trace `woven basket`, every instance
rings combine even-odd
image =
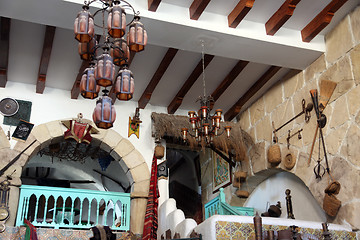
[[[241,183],[240,183],[239,179],[235,179],[235,177],[233,183],[232,181],[232,186],[236,188],[240,188],[241,187]]]
[[[247,172],[243,171],[238,171],[234,172],[234,179],[240,179],[240,182],[244,182],[245,181],[247,176]]]
[[[338,181],[334,181],[332,182],[326,187],[325,192],[325,193],[329,194],[333,194],[337,195],[339,192],[341,188],[341,186],[339,182]]]
[[[236,196],[238,196],[240,198],[248,198],[249,196],[249,192],[247,191],[242,190],[238,190],[235,192]]]
[[[335,195],[333,195],[325,194],[324,200],[323,203],[323,208],[326,213],[330,216],[335,217],[338,211],[341,206],[341,201],[337,199]]]
[[[164,146],[160,145],[157,145],[155,148],[155,153],[154,153],[156,158],[159,159],[163,158],[164,156],[164,148],[165,150]]]
[[[295,165],[296,161],[295,157],[293,153],[289,152],[289,154],[288,152],[284,158],[284,165],[287,170],[291,170]]]
[[[281,153],[280,148],[278,144],[273,144],[275,145],[270,146],[267,153],[268,158],[268,162],[272,164],[270,165],[278,165],[281,161]]]

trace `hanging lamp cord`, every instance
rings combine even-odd
[[[201,40],[202,52],[202,73],[203,87],[204,93],[203,91],[204,101],[206,98],[206,92],[205,77],[205,71],[204,56],[204,40]]]

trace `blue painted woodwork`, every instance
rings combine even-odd
[[[226,203],[225,198],[224,189],[220,187],[220,191],[219,195],[204,205],[205,215],[205,220],[213,215],[233,215],[250,216],[254,216],[254,208],[244,207],[240,207],[230,206],[230,205]]]
[[[130,226],[130,193],[125,193],[98,191],[81,189],[67,188],[50,187],[30,185],[22,185],[20,191],[19,203],[16,221],[16,226],[23,225],[24,218],[28,219],[34,226],[39,227],[65,228],[88,229],[93,226],[100,224],[107,225],[113,230],[128,231]],[[114,211],[114,205],[116,210]]]

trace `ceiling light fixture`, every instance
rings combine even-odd
[[[201,106],[197,113],[194,111],[189,111],[188,113],[191,126],[190,130],[187,128],[182,128],[182,136],[184,141],[186,141],[188,134],[196,139],[200,143],[212,144],[215,136],[218,136],[226,132],[228,138],[230,137],[230,133],[231,127],[226,125],[222,131],[220,126],[222,115],[222,110],[220,109],[215,110],[215,114],[211,115],[210,103],[214,100],[211,96],[206,96],[205,74],[204,51],[204,42],[205,41],[201,40],[202,52],[202,69],[203,91],[203,96],[201,96],[196,100],[200,102]]]
[[[105,88],[103,97],[97,101],[97,105],[94,111],[93,117],[99,116],[99,111],[102,113],[112,108],[113,113],[108,121],[103,122],[103,119],[93,118],[95,124],[100,128],[112,128],[116,109],[108,105],[107,87],[114,86],[116,97],[120,100],[128,100],[132,99],[134,90],[134,80],[132,72],[128,68],[128,61],[130,57],[130,51],[137,52],[143,51],[147,43],[147,33],[143,25],[140,21],[139,13],[125,0],[91,0],[85,1],[81,11],[77,15],[74,24],[75,39],[79,42],[78,49],[81,59],[86,61],[90,61],[89,67],[85,69],[81,79],[80,86],[81,95],[85,98],[92,99],[97,98],[101,87]],[[101,28],[103,33],[103,42],[101,45],[96,39],[94,26]],[[92,15],[89,10],[91,4],[98,1],[102,3],[102,7]],[[97,25],[93,19],[98,13],[102,13],[102,25]],[[132,11],[133,17],[129,23],[126,23],[126,11]],[[117,75],[115,72],[115,65],[121,67]],[[105,103],[100,105],[108,109],[98,109],[100,101]],[[130,28],[125,38],[127,25]],[[107,20],[105,25],[105,13],[107,13]],[[113,101],[110,101],[111,106]]]

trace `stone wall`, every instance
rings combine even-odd
[[[335,219],[329,217],[329,222],[341,224],[348,223],[355,228],[360,229],[360,190],[358,186],[360,179],[360,161],[358,157],[360,153],[360,99],[360,45],[360,6],[338,24],[326,37],[326,52],[304,70],[291,78],[285,79],[274,86],[247,109],[243,111],[239,117],[239,125],[253,137],[255,145],[248,150],[249,160],[248,172],[254,175],[272,167],[267,162],[267,150],[272,142],[272,121],[277,128],[302,111],[302,99],[306,100],[306,104],[312,102],[309,91],[311,89],[320,89],[321,80],[330,80],[336,82],[337,86],[324,112],[327,117],[327,123],[323,130],[331,173],[334,179],[340,182],[341,189],[337,197],[343,203]],[[284,166],[284,156],[290,151],[296,159],[296,165],[290,171],[299,177],[308,187],[318,202],[322,207],[324,195],[324,190],[330,180],[327,174],[320,180],[315,178],[313,170],[319,158],[318,136],[310,164],[308,167],[309,154],[316,128],[316,116],[313,109],[310,121],[306,123],[303,115],[277,132],[281,149],[282,161],[276,168],[288,171]],[[293,133],[303,128],[301,140],[296,137],[290,138],[290,146],[288,150],[286,140],[289,130]],[[325,166],[322,148],[320,154],[321,164]]]

